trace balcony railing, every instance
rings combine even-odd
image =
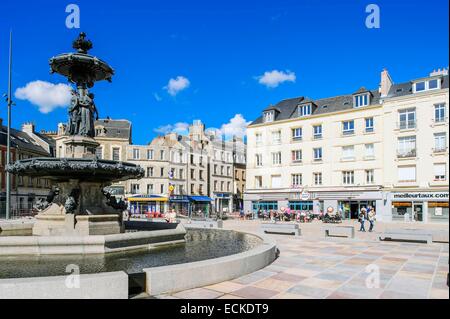
[[[349,135],[354,135],[354,129],[349,129],[351,130],[344,130],[342,131],[342,135],[346,136]]]
[[[400,158],[407,158],[416,157],[416,149],[410,149],[412,150],[407,150],[397,151],[397,157]]]
[[[443,146],[441,147],[437,147],[433,148],[433,152],[436,153],[442,153],[447,151],[447,147],[443,147]]]
[[[448,117],[437,117],[433,119],[433,123],[436,124],[444,123],[448,122]]]
[[[401,121],[397,123],[397,127],[399,130],[414,129],[415,129],[417,124],[415,120],[413,121]]]

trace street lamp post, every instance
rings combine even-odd
[[[11,163],[11,144],[10,146],[11,140],[10,134],[11,126],[11,112],[12,100],[11,96],[12,84],[12,76],[11,78],[12,70],[12,31],[10,31],[9,63],[8,84],[8,88],[7,105],[8,113],[7,118],[8,116],[7,131],[7,140],[6,163],[7,165]],[[11,174],[8,172],[6,172],[6,219],[10,219],[11,201],[10,203],[11,197]]]

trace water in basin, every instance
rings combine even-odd
[[[215,230],[192,230],[187,230],[186,243],[158,248],[148,251],[139,251],[124,253],[115,253],[110,255],[84,256],[77,255],[69,256],[21,257],[0,257],[0,278],[12,278],[33,277],[67,275],[74,268],[68,265],[76,265],[82,274],[117,271],[124,271],[129,274],[141,272],[145,268],[185,263],[221,257],[239,253],[252,249],[262,242],[260,238],[252,235],[233,231]]]

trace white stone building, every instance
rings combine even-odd
[[[448,77],[447,70],[436,72],[425,78],[394,85],[386,69],[381,75],[380,89],[368,90],[363,87],[352,94],[314,100],[306,97],[287,99],[265,109],[260,117],[248,127],[246,191],[244,197],[244,210],[279,210],[285,208],[318,212],[331,207],[336,210],[341,210],[346,218],[356,218],[361,208],[369,205],[376,208],[378,219],[386,221],[405,219],[429,222],[448,222]]]
[[[96,134],[95,138],[100,144],[96,154],[99,158],[130,162],[142,166],[145,171],[145,176],[139,180],[133,179],[113,185],[110,189],[117,195],[125,196],[132,202],[139,203],[140,210],[147,210],[163,212],[174,207],[180,213],[188,214],[201,212],[218,213],[228,213],[234,210],[233,204],[237,189],[234,179],[235,167],[240,167],[240,178],[245,175],[245,145],[242,139],[224,140],[212,131],[206,131],[204,124],[200,121],[196,121],[190,126],[188,135],[180,135],[176,133],[171,133],[154,138],[148,145],[136,145],[131,143],[131,123],[124,120],[114,120],[106,119],[95,122]]]

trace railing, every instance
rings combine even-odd
[[[433,152],[436,153],[441,153],[446,152],[448,148],[446,147],[435,147],[434,149],[433,147]]]
[[[399,130],[414,129],[415,129],[417,124],[415,120],[413,121],[401,121],[397,123],[397,127]]]
[[[354,129],[350,129],[352,130],[344,130],[342,131],[342,135],[346,136],[347,135],[353,135],[354,133]]]
[[[32,217],[36,215],[37,215],[38,212],[30,208],[13,208],[12,210],[11,208],[11,213],[10,215],[11,219],[19,219],[25,217]]]
[[[405,158],[416,157],[416,149],[412,149],[410,150],[402,151],[398,151],[397,153],[397,157],[400,158]]]
[[[445,123],[448,121],[448,117],[437,117],[439,118],[434,118],[433,121],[434,124]]]

